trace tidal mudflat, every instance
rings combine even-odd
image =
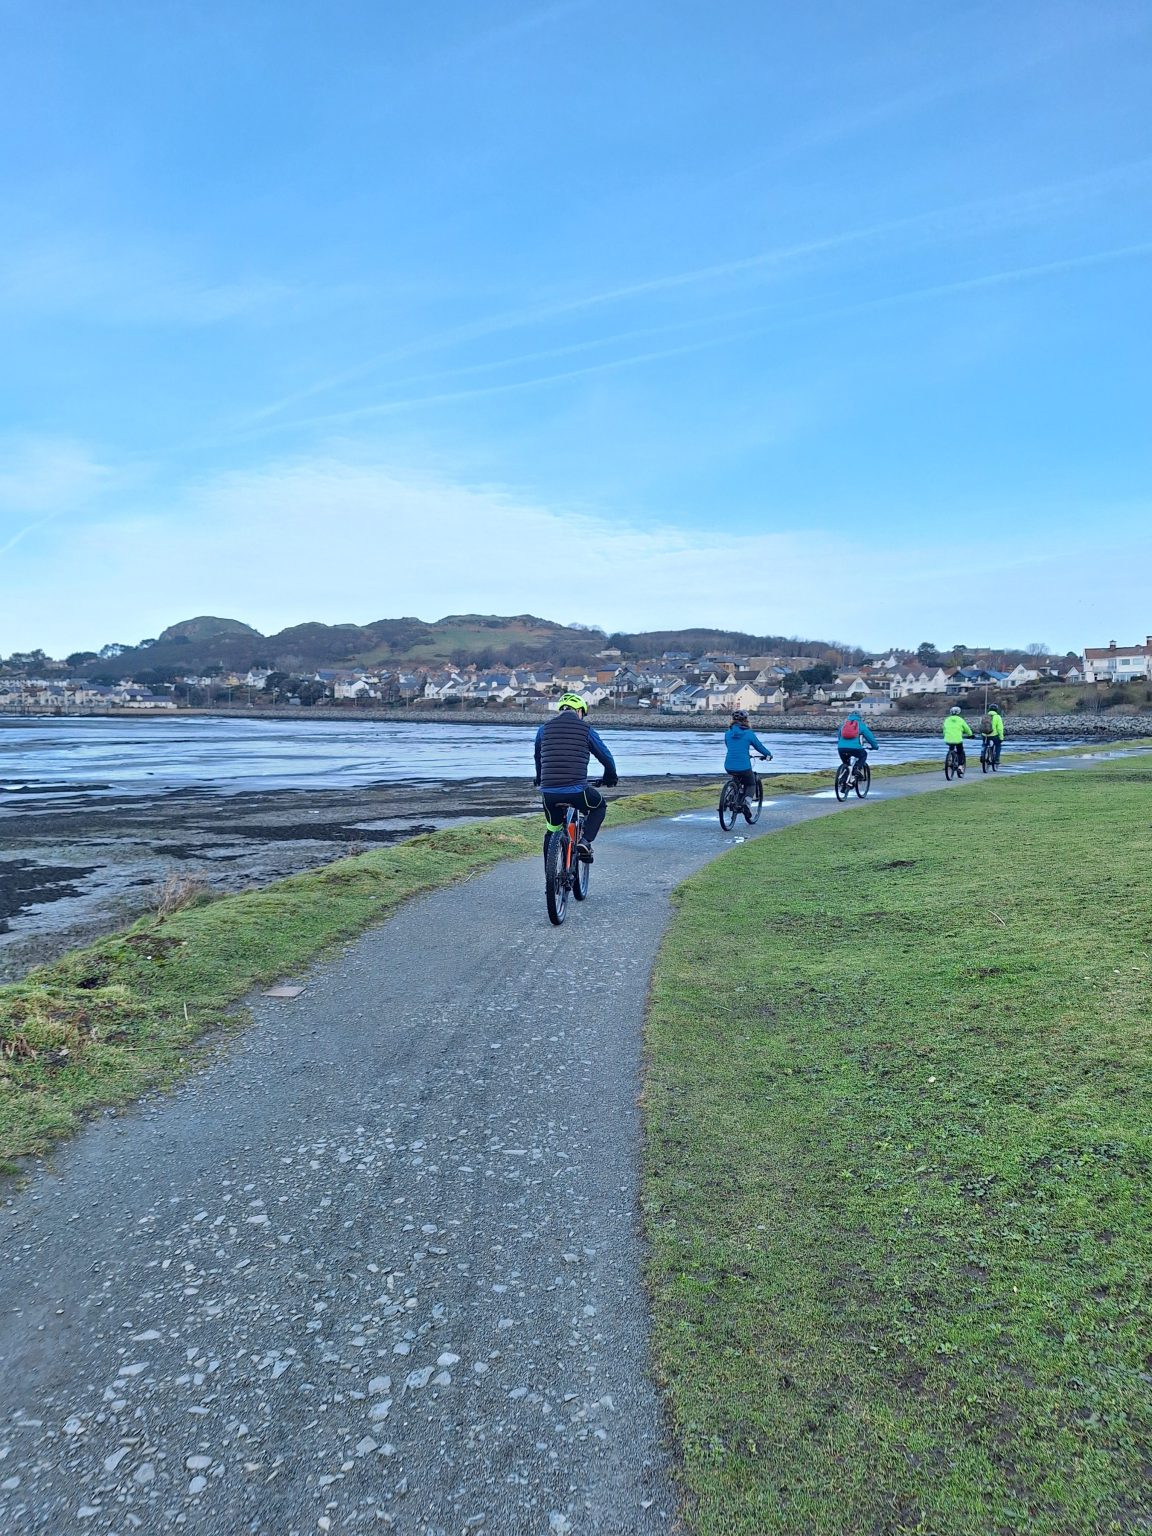
[[[445,781],[428,779],[323,789],[275,789],[222,794],[202,786],[147,794],[119,794],[95,787],[38,785],[0,793],[0,982],[15,980],[32,966],[131,921],[154,906],[167,879],[178,875],[199,879],[218,894],[257,886],[348,854],[470,818],[536,812],[539,803],[527,777]],[[663,775],[628,779],[629,792],[691,787],[717,775]]]

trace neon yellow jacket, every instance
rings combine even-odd
[[[961,743],[965,737],[973,737],[974,733],[964,717],[948,715],[943,721],[943,735],[945,742],[951,745]]]
[[[992,735],[994,739],[1004,740],[1005,734],[1005,730],[1003,718],[997,710],[993,708],[988,711],[992,726]]]

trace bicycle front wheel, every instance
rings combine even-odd
[[[565,847],[566,839],[564,833],[551,833],[545,858],[546,882],[546,902],[548,914],[551,923],[558,926],[563,923],[566,914],[568,893],[565,866]]]
[[[718,809],[719,821],[723,830],[727,831],[731,829],[735,822],[739,807],[739,791],[735,781],[729,779],[722,788]]]
[[[846,799],[849,792],[849,770],[847,764],[841,764],[836,773],[834,783],[834,791],[837,801],[842,801]]]
[[[869,765],[865,762],[858,766],[855,790],[857,797],[862,799],[867,796],[870,787],[871,773]]]
[[[760,816],[763,803],[763,786],[757,777],[754,793],[748,797],[748,816],[750,824],[755,824]]]

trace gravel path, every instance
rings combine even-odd
[[[650,1379],[637,1212],[641,1030],[648,979],[674,885],[731,844],[709,811],[607,832],[598,843],[591,899],[555,931],[544,917],[541,861],[504,864],[470,883],[413,903],[310,974],[305,994],[291,1003],[257,999],[255,1027],[175,1092],[94,1124],[8,1200],[0,1219],[0,1530],[16,1532],[184,1532],[276,1536],[377,1527],[411,1533],[642,1533],[675,1529],[675,1505],[657,1395]],[[839,809],[831,798],[810,795],[769,804],[753,835]],[[879,783],[875,798],[892,798],[944,785],[941,775]]]

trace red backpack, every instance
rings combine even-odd
[[[840,731],[841,739],[848,740],[853,740],[858,739],[860,734],[859,723],[854,719],[847,719],[843,724]]]

